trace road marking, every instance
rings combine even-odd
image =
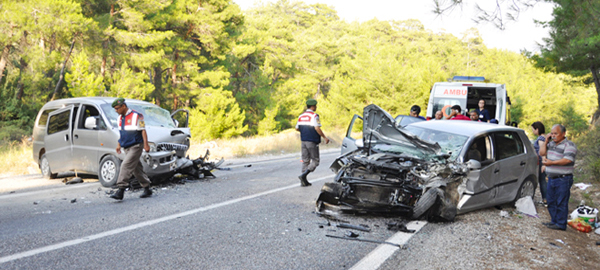
[[[386,244],[380,244],[380,245],[357,263],[353,266],[352,266],[351,270],[366,270],[377,269],[390,257],[391,257],[399,247]],[[416,231],[413,233],[398,232],[388,239],[386,242],[394,243],[402,246],[407,243],[410,238],[414,235],[423,227],[428,223],[425,221],[412,221],[406,224],[407,229]]]
[[[36,255],[42,253],[52,251],[98,239],[118,234],[167,221],[183,217],[229,205],[263,196],[282,191],[297,187],[300,185],[299,183],[295,184],[262,192],[227,201],[206,206],[176,214],[171,215],[156,219],[147,221],[116,229],[100,233],[87,236],[77,239],[72,240],[27,251],[14,254],[8,256],[0,257],[0,264],[11,261]],[[333,177],[335,175],[330,175],[311,180],[313,183]]]

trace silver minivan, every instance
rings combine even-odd
[[[99,97],[83,97],[57,100],[49,102],[41,108],[36,118],[33,130],[33,159],[38,163],[43,176],[50,179],[55,178],[59,172],[71,171],[97,175],[101,184],[108,187],[114,185],[118,179],[120,164],[125,155],[116,153],[117,142],[120,136],[117,123],[118,115],[111,105],[115,98]],[[187,110],[177,110],[172,114],[157,105],[139,100],[127,99],[126,103],[130,109],[137,111],[144,115],[149,142],[151,149],[149,153],[144,153],[141,158],[144,170],[150,178],[153,178],[174,172],[184,163],[190,163],[185,157],[190,144],[190,130],[188,126],[188,120],[189,114]]]

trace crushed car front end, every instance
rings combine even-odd
[[[363,141],[362,146],[337,158],[330,167],[336,174],[333,182],[325,183],[317,200],[317,210],[321,212],[334,211],[362,213],[372,213],[401,215],[416,218],[425,218],[453,220],[456,213],[456,206],[458,199],[456,189],[465,183],[468,170],[465,164],[448,161],[448,155],[442,155],[440,145],[424,141],[396,126],[394,118],[376,105],[370,105],[364,108]]]

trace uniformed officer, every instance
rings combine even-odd
[[[306,102],[307,108],[298,118],[296,129],[301,134],[302,166],[302,173],[299,177],[302,186],[309,186],[312,184],[307,181],[307,175],[315,170],[318,165],[320,160],[319,153],[319,145],[322,136],[326,144],[328,144],[329,140],[325,135],[321,129],[321,123],[320,125],[319,115],[315,113],[317,104],[316,99],[308,99]]]
[[[148,177],[144,172],[140,158],[143,149],[148,153],[150,149],[148,142],[143,115],[133,110],[129,109],[123,98],[117,98],[111,105],[119,115],[118,120],[118,125],[120,136],[116,150],[119,155],[122,148],[126,155],[121,165],[117,183],[118,191],[109,197],[118,200],[123,200],[125,190],[128,186],[132,173],[144,189],[143,193],[141,194],[140,198],[145,198],[152,195],[150,188],[151,183]]]

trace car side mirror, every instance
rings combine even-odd
[[[472,159],[468,161],[467,162],[467,166],[469,170],[477,170],[482,168],[480,167],[482,167],[480,162],[476,160]]]
[[[364,144],[363,139],[358,139],[355,141],[355,145],[359,148],[365,147],[364,146]]]
[[[84,127],[87,129],[96,129],[97,127],[97,122],[98,118],[93,116],[92,116],[85,118],[85,122]]]

